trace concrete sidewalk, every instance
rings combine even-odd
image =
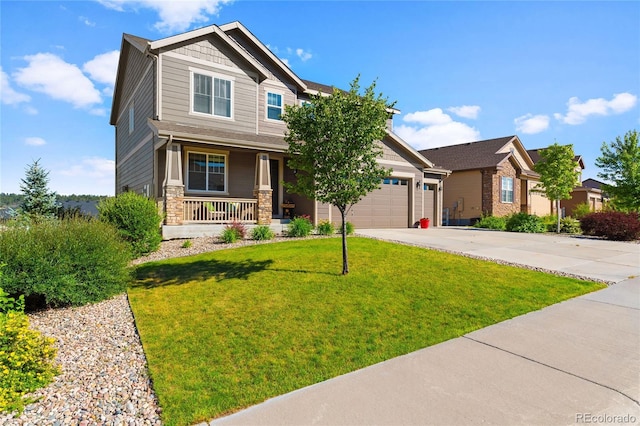
[[[446,228],[442,229],[376,230],[359,232],[372,236],[536,266],[619,282],[603,290],[560,303],[468,334],[464,336],[362,369],[270,400],[232,415],[210,422],[217,425],[378,425],[527,424],[553,425],[607,423],[636,424],[640,422],[640,257],[640,245],[539,235],[528,235]]]

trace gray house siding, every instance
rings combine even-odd
[[[256,133],[256,120],[257,84],[252,76],[246,71],[237,66],[233,67],[219,68],[198,58],[192,58],[182,55],[178,57],[174,54],[161,55],[162,73],[162,84],[161,91],[162,95],[161,119],[196,126],[213,127],[231,131]],[[233,83],[232,102],[232,119],[191,113],[191,73],[190,68],[196,72],[200,70],[231,79]]]
[[[153,95],[154,77],[154,69],[151,62],[144,57],[141,52],[130,48],[130,57],[133,68],[147,73],[127,77],[123,86],[130,89],[129,93],[124,91],[122,98],[124,100],[119,110],[120,114],[116,126],[116,165],[116,194],[126,189],[137,192],[142,193],[146,185],[149,185],[147,193],[153,196],[153,139],[151,131],[147,124],[147,118],[154,115],[154,99]],[[129,110],[133,104],[134,130],[130,133]]]

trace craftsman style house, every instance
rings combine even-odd
[[[282,183],[296,180],[296,171],[288,167],[287,145],[283,138],[287,127],[280,118],[285,105],[300,105],[313,94],[331,94],[333,87],[301,79],[238,21],[223,25],[214,25],[154,41],[127,34],[123,35],[110,122],[115,127],[116,161],[116,192],[135,191],[155,199],[165,215],[162,235],[167,239],[218,233],[212,225],[236,221],[267,224],[294,215],[309,215],[314,223],[324,219],[339,222],[337,209],[286,191]],[[429,217],[434,225],[440,224],[442,204],[442,181],[448,171],[437,167],[393,133],[390,117],[387,136],[380,143],[383,149],[381,164],[393,170],[392,175],[381,181],[380,187],[360,201],[351,211],[348,219],[357,227],[411,227],[422,217]]]
[[[539,183],[539,174],[533,171],[534,162],[518,137],[511,136],[419,151],[436,165],[452,171],[451,175],[443,183],[443,207],[445,211],[445,223],[456,225],[468,225],[484,215],[503,216],[520,212],[543,216],[551,213],[551,201],[535,190]]]

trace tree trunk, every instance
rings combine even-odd
[[[560,199],[556,200],[557,219],[557,233],[559,234],[561,230],[561,218],[560,203]]]
[[[345,275],[349,272],[348,266],[348,262],[347,241],[346,239],[347,235],[346,229],[345,210],[346,210],[345,206],[339,206],[338,208],[341,214],[342,220],[342,247],[343,267],[342,274]]]

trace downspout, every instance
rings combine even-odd
[[[159,76],[160,72],[159,67],[159,56],[152,53],[147,49],[149,49],[147,46],[146,56],[151,57],[155,64],[154,81],[153,102],[154,100],[153,111],[153,119],[160,120],[159,108],[159,104],[158,100],[160,91],[160,80]]]

